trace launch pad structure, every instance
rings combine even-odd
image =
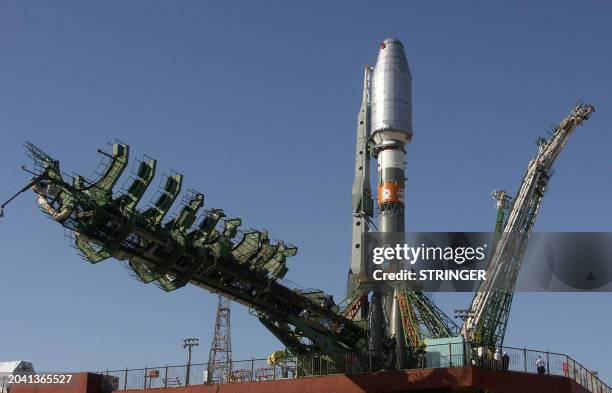
[[[247,306],[266,328],[283,343],[290,357],[316,356],[322,362],[340,370],[346,368],[346,358],[350,355],[352,371],[402,370],[422,367],[431,345],[460,345],[466,356],[477,350],[489,352],[502,347],[518,272],[554,164],[573,133],[595,110],[592,105],[578,104],[558,125],[550,137],[539,139],[537,155],[530,162],[515,198],[503,191],[493,193],[497,203],[495,251],[487,267],[487,279],[476,292],[463,326],[459,327],[426,294],[404,283],[377,282],[371,279],[372,267],[367,261],[363,238],[373,228],[384,234],[405,233],[404,210],[406,145],[412,140],[412,77],[402,43],[393,38],[382,41],[375,67],[365,66],[362,101],[358,116],[355,161],[355,178],[352,190],[352,240],[346,299],[337,305],[331,296],[319,290],[307,291],[285,285],[282,280],[288,271],[287,260],[298,252],[296,247],[282,241],[273,241],[267,231],[241,228],[242,219],[228,217],[221,208],[204,209],[204,194],[189,189],[176,216],[167,216],[182,191],[183,177],[176,173],[165,175],[152,203],[144,208],[138,206],[156,174],[156,161],[148,157],[136,161],[128,182],[121,193],[114,190],[129,161],[129,146],[118,141],[102,152],[103,162],[97,179],[89,180],[79,175],[68,178],[61,171],[59,162],[29,142],[25,144],[27,155],[33,160],[32,179],[19,193],[33,188],[43,212],[70,232],[74,246],[83,258],[93,264],[112,258],[123,262],[133,276],[145,283],[154,282],[166,292],[191,284]],[[378,226],[374,223],[374,198],[370,178],[370,162],[377,161],[376,193]],[[385,262],[386,272],[399,272],[403,266],[393,262]],[[209,375],[231,375],[231,370],[209,370]],[[316,375],[317,367],[303,368],[302,373]]]

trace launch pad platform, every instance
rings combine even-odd
[[[332,375],[297,379],[236,383],[216,385],[204,384],[181,387],[146,389],[147,392],[164,393],[335,393],[381,393],[426,392],[430,393],[447,392],[478,393],[588,393],[587,389],[568,377],[486,369],[473,367],[463,368],[425,369],[369,373],[350,375]],[[81,373],[74,376],[75,383],[67,385],[43,385],[19,384],[11,386],[11,393],[104,393],[110,391],[108,385],[104,383],[104,376],[99,374]],[[135,393],[144,393],[145,390],[128,390]]]

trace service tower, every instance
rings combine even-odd
[[[411,88],[412,78],[402,43],[398,39],[390,38],[381,43],[377,61],[372,74],[371,119],[371,136],[374,142],[373,155],[377,158],[378,180],[379,232],[386,233],[403,233],[405,229],[404,214],[405,175],[404,170],[406,150],[405,145],[412,139],[412,99]],[[372,311],[376,312],[376,309],[384,309],[388,335],[395,338],[399,359],[405,359],[405,353],[401,316],[395,290],[391,285],[374,288]],[[398,265],[389,265],[388,269],[393,271],[402,267]],[[380,347],[380,343],[372,343],[376,347]]]

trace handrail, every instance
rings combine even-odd
[[[567,377],[594,393],[612,393],[612,388],[601,380],[597,375],[566,354],[513,347],[504,347],[492,348],[473,343],[452,342],[447,344],[431,345],[409,352],[415,354],[411,366],[404,369],[433,368],[477,367],[527,373],[537,373]],[[232,361],[231,374],[228,379],[232,383],[237,382],[290,379],[337,374],[353,374],[377,371],[381,369],[392,370],[395,363],[394,351],[384,351],[374,355],[363,353],[351,353],[334,356],[326,355],[307,355],[294,358],[285,358],[271,365],[268,359],[256,359],[237,361]],[[145,389],[160,387],[173,387],[212,383],[207,380],[208,363],[195,363],[190,365],[151,367],[132,369],[109,370],[99,373],[107,376],[109,381],[115,390]],[[186,375],[190,375],[190,381],[185,380]],[[537,366],[543,363],[543,369]]]

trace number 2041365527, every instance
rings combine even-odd
[[[69,384],[72,379],[72,374],[25,374],[23,375],[11,375],[7,376],[8,382],[10,384]]]

